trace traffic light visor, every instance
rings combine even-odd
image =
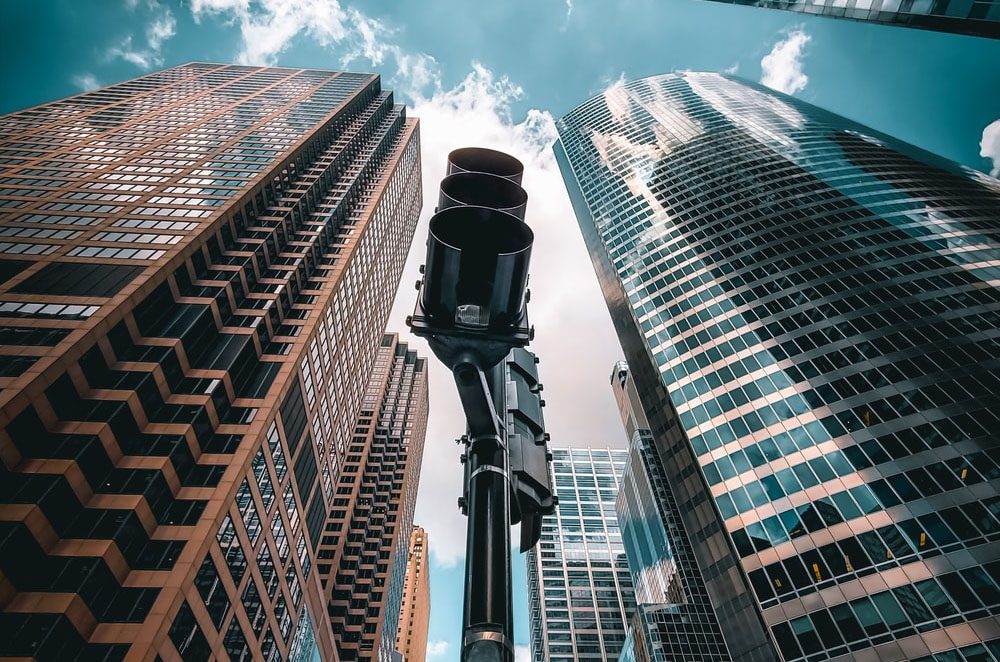
[[[450,207],[461,205],[470,205],[495,208],[509,213],[523,220],[528,196],[524,189],[510,179],[491,174],[476,172],[459,172],[446,177],[441,181],[438,209],[443,210]]]
[[[516,183],[520,184],[524,168],[522,163],[514,157],[506,153],[490,149],[477,147],[468,147],[454,150],[449,153],[447,174],[452,174],[458,172],[480,172],[492,174],[510,179]]]

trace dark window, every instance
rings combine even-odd
[[[760,601],[763,602],[774,597],[774,592],[768,579],[763,570],[759,569],[749,573],[749,578],[754,589]]]
[[[307,501],[314,485],[317,481],[317,473],[318,473],[313,446],[308,434],[307,441],[295,462],[294,471],[296,483],[299,491],[299,495],[303,502]]]
[[[926,470],[921,467],[918,467],[906,473],[911,482],[915,485],[922,495],[928,496],[940,493],[942,490],[930,477]]]
[[[887,546],[887,551],[886,560],[890,560],[894,558],[903,557],[914,553],[915,548],[908,545],[906,541],[895,526],[890,525],[876,530]],[[901,526],[911,523],[916,523],[913,519],[901,523]]]
[[[188,603],[185,601],[182,605],[169,630],[169,635],[182,659],[194,661],[208,660],[211,652],[208,643],[196,621]]]
[[[848,642],[859,640],[865,638],[865,634],[856,618],[847,604],[841,604],[831,607],[831,612],[841,632]]]
[[[805,589],[813,584],[812,576],[804,568],[801,560],[797,557],[793,556],[783,561],[782,564],[788,574],[792,584],[797,589]]]
[[[767,573],[775,592],[779,595],[791,592],[794,588],[780,562],[764,567]],[[793,559],[785,562],[787,563]]]
[[[261,633],[266,619],[266,615],[264,609],[256,583],[252,574],[244,590],[242,600],[250,624],[257,636]]]
[[[890,592],[887,591],[870,596],[872,600],[881,614],[885,623],[889,626],[890,630],[894,630],[908,625],[908,620],[905,614]]]
[[[898,474],[892,476],[887,479],[890,484],[901,498],[903,502],[913,501],[919,499],[922,495],[903,474]]]
[[[936,581],[929,579],[916,583],[914,586],[921,595],[926,603],[928,604],[936,617],[940,619],[950,616],[956,613],[956,609],[952,603],[944,593]]]
[[[850,572],[869,567],[873,564],[872,563],[862,546],[855,538],[847,538],[839,541],[839,545],[844,554],[844,561],[847,565],[846,571]],[[878,553],[881,557],[881,548]],[[877,557],[876,561],[882,560]]]
[[[851,498],[848,492],[844,491],[833,494],[832,498],[838,509],[846,519],[850,520],[861,515],[861,511]]]
[[[51,329],[40,327],[26,327],[0,326],[0,344],[5,345],[34,346],[54,346],[69,334],[69,329]]]
[[[38,360],[38,357],[24,356],[0,356],[0,377],[16,377],[22,374],[32,365]]]
[[[308,508],[306,522],[309,535],[311,541],[314,549],[318,546],[318,541],[321,536],[323,527],[326,517],[326,512],[322,492],[318,489],[311,503]]]
[[[885,508],[888,508],[897,505],[901,502],[897,495],[891,489],[885,480],[880,479],[867,484],[871,489]]]
[[[273,598],[279,582],[279,576],[276,570],[268,545],[266,543],[262,545],[257,557],[258,566],[268,595]],[[279,517],[276,513],[275,517]]]
[[[278,657],[277,655],[278,651],[273,633],[269,627],[261,643],[261,650],[263,662],[270,662]]]
[[[231,662],[242,662],[252,658],[245,636],[239,623],[238,619],[234,616],[227,631],[224,641],[225,648]]]
[[[959,542],[954,533],[945,524],[937,514],[932,513],[918,517],[918,520],[926,529],[938,545],[947,545]]]
[[[864,513],[869,514],[881,510],[880,506],[874,497],[870,489],[866,486],[862,485],[851,489],[850,492]]]
[[[981,503],[971,502],[961,507],[971,518],[978,528],[988,535],[1000,531],[1000,527],[987,509]]]
[[[844,643],[833,621],[828,612],[824,610],[821,610],[810,614],[815,629],[823,643],[824,647],[828,649],[834,648]]]
[[[14,260],[0,259],[0,283],[3,283],[15,276],[28,267],[36,263],[31,261]]]
[[[866,596],[850,602],[850,605],[869,638],[885,632],[887,629],[883,620],[870,601]]]
[[[296,375],[292,380],[292,386],[282,403],[280,410],[282,423],[290,453],[294,455],[300,438],[306,425],[306,413],[303,403],[301,388],[299,384],[299,380]]]
[[[957,572],[953,572],[939,577],[940,582],[953,601],[959,608],[962,612],[978,609],[982,606],[976,595],[972,592],[961,578]]]
[[[205,603],[206,608],[215,626],[219,630],[230,606],[230,602],[217,572],[216,567],[209,554],[205,559],[195,579],[195,583]]]
[[[22,293],[106,297],[114,295],[130,282],[144,269],[140,266],[133,266],[64,262],[54,262],[47,265],[16,286],[12,291]]]
[[[241,547],[231,518],[227,515],[217,534],[218,541],[234,583],[239,584],[245,572],[247,565],[246,557]]]
[[[807,615],[790,621],[791,627],[805,655],[810,655],[822,650],[823,646],[816,632],[813,623]]]
[[[903,585],[892,590],[892,592],[912,622],[918,624],[933,620],[934,618],[923,602],[914,588],[908,585]]]

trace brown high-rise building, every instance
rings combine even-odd
[[[402,654],[404,662],[419,662],[425,660],[428,633],[430,610],[430,596],[427,535],[423,527],[415,526],[411,535],[404,585],[404,593],[396,642],[396,650]]]
[[[329,611],[340,661],[390,661],[394,648],[404,590],[408,544],[410,540],[428,413],[427,363],[391,333],[382,339],[336,489],[332,513],[320,545],[318,572],[331,596]]]
[[[354,429],[421,204],[417,127],[375,75],[190,63],[113,86],[0,117],[0,505],[0,657],[154,660],[337,659],[328,616],[329,591],[320,584],[316,554],[354,443]]]

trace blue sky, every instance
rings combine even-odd
[[[546,393],[548,427],[558,445],[623,445],[608,381],[612,363],[621,355],[549,149],[554,133],[552,120],[617,81],[680,69],[734,71],[986,173],[1000,166],[1000,41],[881,26],[697,0],[538,0],[472,3],[455,0],[388,0],[368,4],[331,0],[7,0],[0,5],[0,112],[8,112],[190,60],[377,71],[421,119],[426,221],[448,150],[473,143],[514,152],[527,164],[528,220],[536,230],[532,312]],[[465,524],[453,504],[460,493],[458,451],[451,442],[464,428],[451,379],[432,362],[430,419],[416,520],[428,529],[432,553],[432,660],[458,660]],[[389,327],[399,331],[410,307],[426,229],[420,226]],[[515,557],[517,644],[527,645],[523,558]]]

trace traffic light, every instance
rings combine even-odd
[[[515,216],[523,222],[528,196],[519,184],[523,170],[520,162],[505,153],[479,148],[463,148],[449,154],[448,175],[441,182],[437,214],[433,217],[422,293],[424,312],[443,320],[455,313],[455,326],[466,330],[471,327],[488,328],[492,322],[499,328],[517,326],[521,302],[512,298],[527,289],[527,259],[502,266],[519,240],[520,227],[507,216]],[[536,356],[514,344],[498,368],[502,372],[489,375],[495,409],[504,420],[509,458],[511,498],[511,524],[521,523],[520,547],[523,552],[535,545],[540,537],[542,516],[553,512],[555,501],[550,475],[550,458],[544,425]],[[476,295],[469,291],[462,302],[457,300],[461,287],[458,282],[474,283],[483,290]],[[495,317],[490,319],[476,317],[476,312],[489,309]],[[465,301],[483,301],[475,309],[461,308]],[[451,252],[437,253],[461,248],[461,256]],[[469,503],[467,490],[461,504]],[[457,264],[460,256],[465,258],[464,265]],[[496,268],[490,257],[497,254]],[[488,254],[477,257],[475,250]],[[468,274],[460,273],[463,265]],[[487,289],[491,294],[487,304]]]
[[[523,164],[516,158],[503,152],[486,148],[468,147],[454,150],[449,152],[447,174],[462,172],[471,172],[486,173],[502,177],[510,180],[517,184],[521,183],[524,169]]]
[[[437,212],[450,207],[465,205],[483,206],[506,212],[523,220],[528,197],[526,192],[516,183],[510,179],[486,173],[460,172],[446,176],[441,183]]]
[[[551,457],[547,447],[549,436],[545,431],[542,409],[545,403],[541,397],[542,387],[538,377],[536,355],[524,349],[514,348],[505,359],[506,379],[507,441],[509,452],[509,466],[513,499],[511,516],[512,524],[520,521],[520,551],[525,552],[537,543],[541,534],[542,516],[553,514],[557,499],[553,492],[550,467]]]
[[[527,318],[528,270],[534,235],[523,220],[528,196],[520,186],[523,167],[517,159],[493,149],[465,148],[449,153],[448,174],[441,182],[438,205],[430,221],[425,265],[414,312],[406,321],[415,334],[426,338],[434,354],[452,371],[467,423],[467,434],[462,437],[465,490],[459,506],[468,517],[462,662],[514,662],[511,590],[510,525],[521,522],[520,546],[523,552],[535,545],[541,534],[541,516],[553,513],[555,502],[551,482],[538,375],[535,356],[523,348],[534,335]]]
[[[509,329],[514,330],[525,317],[525,295],[533,234],[526,224],[512,215],[498,210],[476,206],[457,206],[440,211],[432,217],[421,301],[425,312],[434,323],[456,331],[501,333]]]
[[[451,152],[448,171],[456,170],[442,181],[437,212],[431,217],[422,282],[417,283],[420,291],[414,313],[407,321],[416,335],[426,337],[434,353],[450,368],[467,358],[484,370],[498,364],[511,348],[526,345],[532,336],[526,309],[528,270],[534,234],[522,220],[528,196],[513,179],[489,173],[469,171],[459,165],[496,164],[503,173],[513,171],[513,157],[489,150],[468,148]]]

